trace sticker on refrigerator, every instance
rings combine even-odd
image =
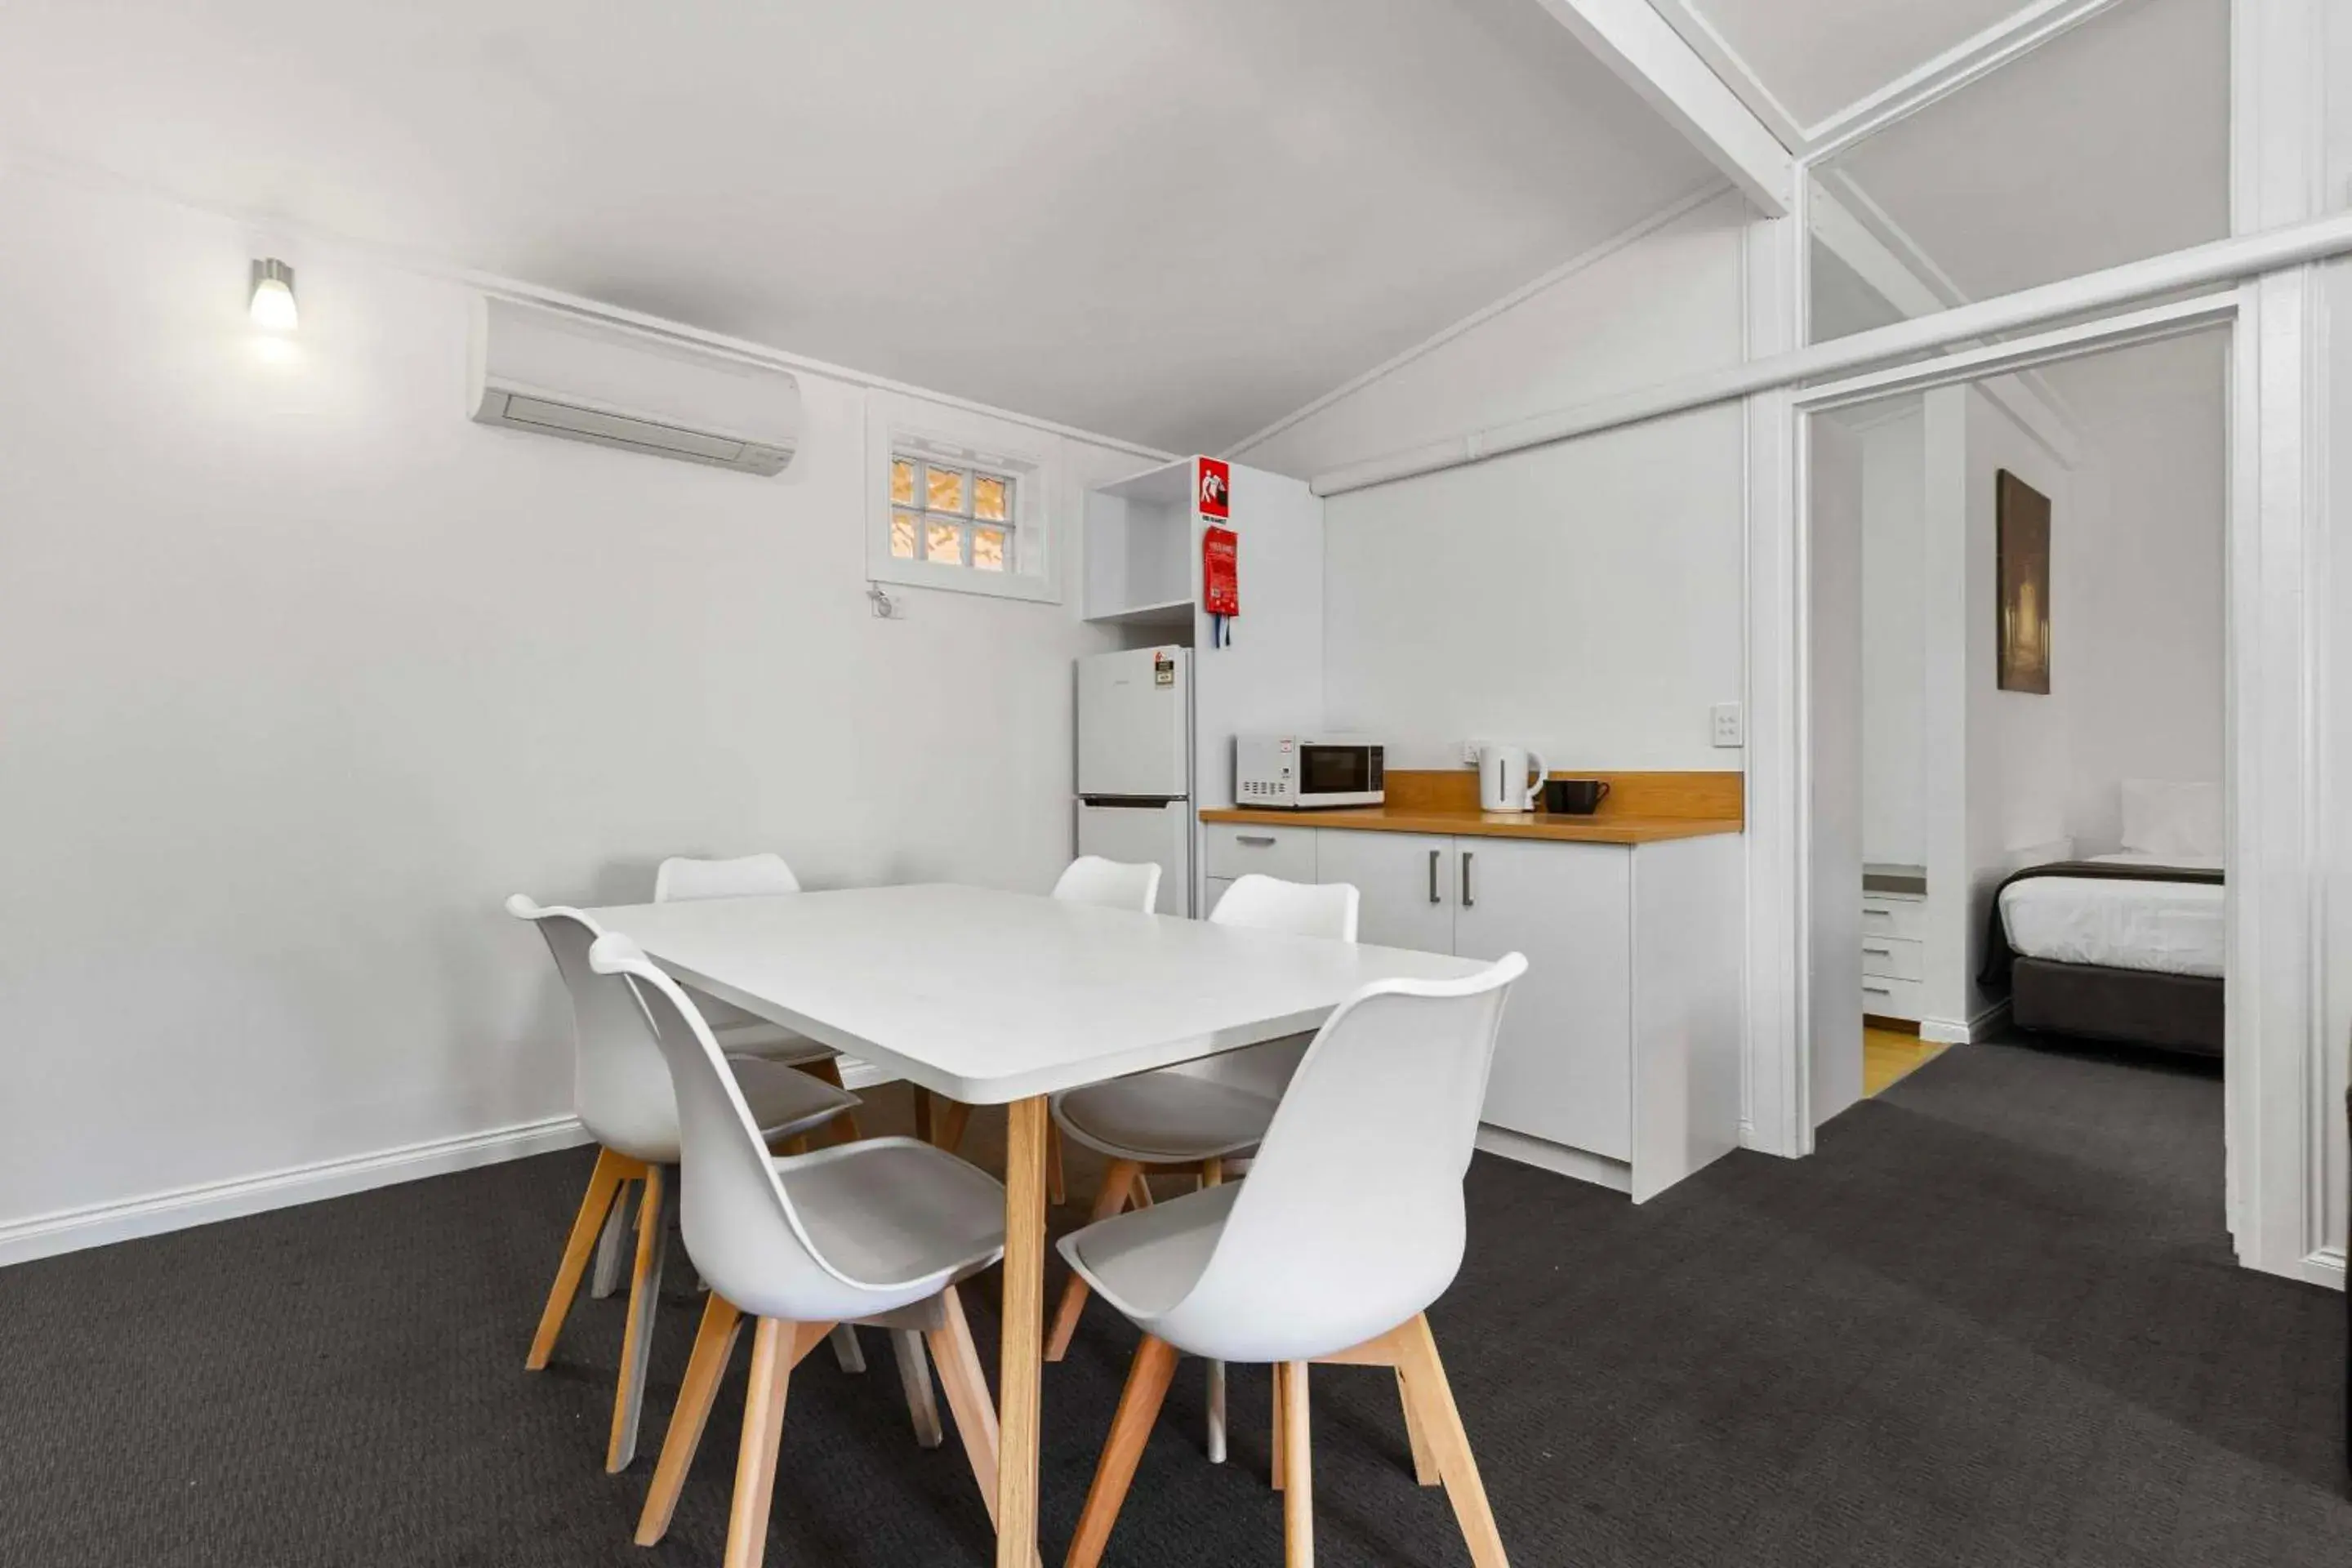
[[[1160,651],[1155,655],[1154,667],[1155,685],[1159,687],[1172,687],[1175,679],[1175,664],[1171,652]]]

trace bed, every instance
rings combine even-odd
[[[2124,784],[2124,850],[2083,859],[2025,868],[2001,881],[1994,895],[1980,984],[2010,994],[2012,1020],[2021,1028],[2148,1045],[2218,1056],[2222,1047],[2226,927],[2219,787],[2133,782]]]

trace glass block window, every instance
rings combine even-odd
[[[919,452],[893,453],[890,476],[890,553],[895,558],[998,574],[1017,570],[1015,476],[949,462]]]

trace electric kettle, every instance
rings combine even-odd
[[[1541,754],[1516,745],[1481,744],[1478,752],[1480,809],[1486,811],[1521,812],[1533,811],[1548,770]]]

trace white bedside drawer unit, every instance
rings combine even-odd
[[[1916,982],[1924,980],[1924,945],[1920,941],[1887,936],[1874,936],[1866,933],[1861,938],[1862,971],[1865,976]]]

